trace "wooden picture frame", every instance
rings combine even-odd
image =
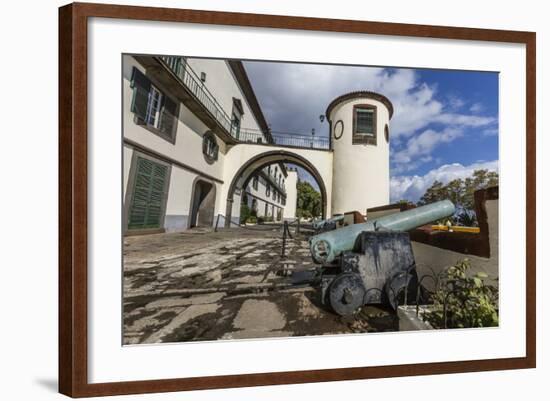
[[[89,17],[117,19],[159,21],[332,32],[361,33],[410,37],[517,43],[526,45],[526,129],[527,137],[526,172],[526,217],[529,222],[536,222],[536,138],[535,33],[495,30],[312,18],[113,5],[73,3],[59,8],[59,392],[74,397],[83,397],[237,387],[394,377],[403,376],[531,368],[536,366],[536,241],[535,224],[526,224],[526,356],[515,358],[330,369],[170,379],[99,383],[88,383],[88,328],[87,277],[88,237],[87,228],[88,198],[87,131],[88,93],[87,26]]]

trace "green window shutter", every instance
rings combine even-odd
[[[134,184],[134,190],[129,214],[128,229],[160,228],[163,215],[163,204],[166,194],[166,186],[168,174],[168,166],[163,165],[141,157],[137,157],[136,172]]]
[[[175,125],[177,121],[177,103],[172,100],[165,95],[163,98],[163,105],[161,119],[159,129],[164,133],[172,137],[173,135]]]
[[[150,80],[140,71],[134,66],[132,73],[131,86],[133,89],[133,97],[132,101],[131,110],[137,117],[140,122],[145,121],[147,110],[148,101],[151,84]]]

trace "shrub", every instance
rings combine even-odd
[[[493,327],[498,325],[499,321],[498,314],[498,287],[484,283],[488,276],[481,272],[474,275],[467,274],[471,266],[468,258],[449,268],[440,276],[436,291],[433,295],[433,309],[423,315],[424,319],[437,328]]]
[[[240,223],[242,224],[246,222],[251,215],[251,211],[247,204],[243,204],[245,203],[241,204],[240,215]]]

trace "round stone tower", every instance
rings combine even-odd
[[[390,189],[389,164],[389,138],[390,134],[389,123],[393,113],[393,107],[389,99],[380,94],[367,91],[357,91],[340,96],[331,102],[325,112],[330,125],[330,131],[333,154],[333,174],[331,211],[333,215],[356,210],[365,215],[368,208],[389,204]]]

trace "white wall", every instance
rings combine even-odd
[[[268,204],[268,215],[277,216],[277,210],[285,208],[282,202],[282,198],[283,194],[275,188],[271,182],[269,183],[270,187],[270,195],[266,196],[266,187],[267,179],[261,174],[259,174],[258,183],[258,189],[253,188],[253,179],[250,180],[246,188],[246,192],[248,196],[247,206],[251,207],[253,198],[257,200],[257,216],[260,217],[265,215],[265,205]],[[273,193],[281,193],[281,202],[279,198],[273,199]],[[269,212],[275,207],[275,213]],[[264,171],[267,175],[267,167]]]
[[[227,149],[226,144],[216,137],[220,149],[218,159],[211,164],[206,161],[202,151],[203,135],[209,128],[182,103],[179,104],[179,113],[174,143],[166,140],[151,132],[142,126],[135,124],[134,115],[130,110],[133,92],[130,84],[133,68],[137,68],[144,73],[146,69],[131,56],[125,56],[123,64],[123,96],[124,106],[123,113],[124,137],[141,145],[220,180],[223,179],[224,160]],[[242,126],[247,128],[260,129],[245,98],[236,82],[228,64],[222,60],[198,59],[188,59],[188,63],[199,76],[202,71],[206,73],[206,86],[228,115],[232,115],[233,98],[240,98],[243,104],[244,112],[242,119]],[[188,220],[190,213],[192,186],[198,174],[174,165],[173,164],[166,210],[165,228],[169,231],[180,231],[188,227]],[[132,151],[131,146],[125,144],[124,159],[124,194],[127,190]],[[221,203],[221,191],[216,190],[216,210],[219,210]],[[239,208],[234,216],[239,217]],[[204,180],[213,183],[209,178]]]
[[[128,187],[128,183],[131,165],[131,162],[124,162],[123,165],[123,199],[125,199],[126,193]],[[132,161],[133,149],[127,145],[124,145],[123,148],[123,160],[128,161]]]
[[[188,58],[187,62],[200,78],[200,72],[206,72],[206,80],[205,85],[230,117],[232,112],[233,104],[233,98],[241,99],[244,111],[241,122],[241,128],[261,129],[243,93],[238,85],[232,72],[228,64],[225,60],[217,60]]]
[[[209,128],[181,103],[176,132],[175,144],[154,134],[142,126],[134,123],[134,114],[130,111],[133,91],[130,87],[132,68],[136,67],[142,71],[146,70],[132,57],[126,55],[123,67],[123,82],[124,110],[123,115],[124,137],[156,151],[168,157],[183,163],[216,178],[221,179],[223,172],[225,148],[222,141],[217,138],[220,149],[218,160],[211,164],[207,163],[202,152],[202,136]]]
[[[1,234],[3,279],[6,284],[0,294],[4,306],[3,319],[6,329],[0,332],[1,361],[0,368],[6,374],[0,393],[4,400],[67,400],[56,392],[57,362],[57,134],[57,7],[68,2],[58,0],[10,2],[6,4],[0,29],[5,40],[0,42],[3,53],[12,61],[1,64],[3,75],[11,77],[4,82],[4,89],[13,95],[0,100],[4,110],[10,110],[11,117],[4,122],[3,132],[14,134],[1,136],[1,171],[13,171],[17,165],[17,174],[3,174],[4,182],[18,196],[2,197],[0,203],[3,209],[13,211],[4,215],[4,229]],[[544,248],[548,241],[547,228],[550,224],[548,209],[541,206],[538,215],[538,245],[539,253],[538,286],[538,369],[334,382],[324,383],[113,397],[112,401],[149,400],[153,401],[178,400],[213,401],[235,399],[246,401],[259,400],[271,401],[305,399],[332,401],[348,394],[358,397],[404,399],[459,401],[467,399],[492,400],[546,400],[550,367],[550,350],[545,341],[550,329],[547,312],[550,307],[550,292],[545,290],[550,275],[544,264]],[[389,7],[373,7],[371,3],[343,0],[337,2],[299,2],[292,0],[225,0],[102,0],[110,3],[235,11],[355,19],[537,31],[538,108],[543,111],[549,108],[550,79],[540,79],[550,65],[550,32],[545,1],[524,0],[518,8],[518,2],[463,0],[460,4],[435,1],[412,2],[403,0],[394,0]],[[550,171],[550,158],[544,156],[548,150],[548,113],[538,112],[538,172]],[[538,205],[550,203],[550,193],[545,174],[539,173]],[[20,91],[22,81],[32,86],[33,103],[42,105],[33,109],[31,119],[28,108],[13,106],[27,104],[29,91]],[[40,219],[39,231],[30,231],[28,227],[37,227],[37,215]],[[35,79],[38,65],[44,79]],[[240,43],[235,43],[234,53],[238,54]]]
[[[284,212],[284,219],[293,220],[296,216],[297,189],[298,176],[297,171],[293,170],[289,170],[288,175],[286,179],[285,185],[287,193],[287,198],[285,207]]]
[[[246,144],[239,144],[232,147],[228,152],[225,159],[224,183],[221,195],[222,199],[227,199],[228,195],[229,187],[238,170],[251,159],[259,154],[272,151],[280,150],[300,155],[310,161],[319,172],[319,174],[323,177],[327,192],[327,210],[330,214],[331,206],[332,172],[332,152],[326,151],[319,151],[308,149],[279,148],[275,146],[270,146]],[[237,197],[236,195],[233,204],[233,212],[232,216],[235,216]],[[225,203],[218,212],[225,215]]]
[[[384,137],[384,128],[389,120],[389,111],[383,103],[369,98],[356,98],[336,105],[329,117],[332,122],[333,130],[337,121],[342,120],[344,128],[342,136],[338,139],[332,138],[334,153],[332,201],[332,214],[339,214],[351,211],[357,211],[366,215],[366,209],[373,207],[389,204],[389,144]],[[353,106],[359,104],[367,104],[376,106],[377,115],[376,119],[377,145],[357,144],[352,144],[353,124]]]
[[[487,219],[489,235],[490,258],[485,258],[474,255],[467,255],[414,241],[412,243],[413,250],[417,269],[419,277],[426,275],[440,274],[445,269],[467,258],[471,263],[471,274],[482,272],[488,275],[490,280],[492,280],[499,277],[499,245],[498,241],[499,225],[498,217],[499,213],[498,200],[487,200],[484,206],[487,213]],[[424,285],[429,288],[433,283],[429,278]]]

